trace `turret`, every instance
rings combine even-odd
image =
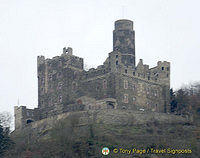
[[[113,32],[113,51],[120,52],[122,55],[122,60],[121,58],[122,63],[126,66],[135,66],[135,33],[133,29],[133,23],[132,21],[123,19],[124,20],[117,20],[115,23],[115,29]]]

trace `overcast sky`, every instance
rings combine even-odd
[[[150,67],[156,66],[158,60],[171,62],[171,87],[176,89],[191,82],[200,80],[200,17],[199,0],[0,0],[0,111],[8,111],[13,112],[13,106],[17,105],[18,99],[20,104],[30,108],[37,107],[37,55],[45,55],[48,59],[54,56],[61,55],[63,47],[72,47],[75,55],[82,57],[87,65],[95,67],[103,63],[107,56],[112,50],[112,32],[114,28],[114,21],[123,18],[133,20],[136,37],[136,59],[137,63],[142,57],[144,64],[150,65]]]

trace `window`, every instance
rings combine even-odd
[[[124,80],[124,89],[128,89],[128,81],[126,80]]]
[[[169,74],[167,74],[166,76],[168,79],[169,75]]]
[[[118,55],[116,55],[116,58],[118,58]]]
[[[135,72],[133,72],[133,76],[135,76]]]
[[[162,70],[164,70],[164,67],[162,67]]]
[[[52,74],[49,74],[49,80],[52,81]]]
[[[134,84],[131,86],[134,88],[132,88],[134,92],[135,90],[136,89]]]
[[[128,103],[128,94],[124,94],[124,103]]]
[[[103,80],[103,89],[106,89],[107,87],[107,80]]]
[[[130,59],[130,63],[133,63],[133,59]]]
[[[72,90],[75,90],[76,88],[76,83],[74,81],[72,84]]]
[[[98,85],[96,88],[97,91],[100,89]]]
[[[62,100],[62,96],[59,96],[59,101],[61,104]]]
[[[59,82],[58,87],[58,89],[62,89],[62,84],[63,83]]]
[[[118,61],[116,61],[116,65],[118,65]]]
[[[30,118],[28,121],[27,119],[27,124],[29,124],[35,121],[31,120]]]
[[[125,73],[127,73],[127,69],[125,69]]]
[[[197,109],[197,114],[200,115],[200,108]]]
[[[137,101],[136,100],[135,96],[134,98],[133,96],[133,102]]]
[[[61,72],[58,72],[57,75],[58,78],[61,77]]]
[[[155,91],[154,94],[155,98],[157,95],[157,91]]]
[[[150,76],[148,76],[148,80],[150,80]]]
[[[169,67],[167,67],[167,71],[169,71]]]
[[[148,95],[150,92],[150,88],[147,88],[146,90]]]

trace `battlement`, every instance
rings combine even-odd
[[[117,20],[115,23],[115,30],[133,30],[133,21],[125,19],[120,19],[122,20]]]
[[[38,108],[32,109],[27,109],[26,106],[14,106],[14,110],[15,122],[15,129],[20,129],[24,127],[28,124],[34,121],[35,121],[39,120],[38,113]]]
[[[54,68],[58,66],[61,67],[71,67],[83,70],[83,64],[84,66],[83,60],[84,59],[73,55],[73,53],[71,52],[73,52],[72,48],[68,47],[67,50],[65,46],[63,49],[63,54],[62,52],[61,56],[56,56],[51,59],[47,58],[46,60],[44,56],[38,56],[37,59],[38,67],[40,67],[40,65],[45,65],[50,66],[52,64]]]

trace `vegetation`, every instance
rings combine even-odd
[[[6,152],[10,149],[11,149],[12,145],[13,145],[13,141],[10,139],[9,135],[10,131],[10,127],[11,115],[8,113],[3,112],[5,113],[0,113],[0,157],[3,157]]]
[[[171,107],[171,112],[180,115],[200,115],[200,83],[195,83],[190,85],[189,85],[182,88],[174,92],[172,88],[170,91]]]

